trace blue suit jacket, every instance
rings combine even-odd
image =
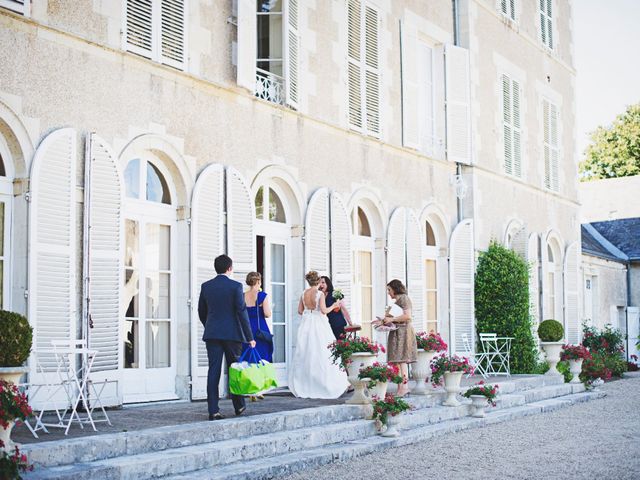
[[[202,284],[199,300],[198,311],[200,320],[204,326],[203,340],[223,340],[249,343],[253,337],[243,293],[242,285],[223,274],[221,274]]]

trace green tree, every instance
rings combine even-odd
[[[587,147],[585,160],[580,165],[581,181],[639,175],[640,171],[640,103],[633,105],[629,106],[625,112],[617,117],[609,127],[598,127],[591,135],[592,144]]]
[[[512,342],[510,364],[512,373],[533,373],[537,366],[538,359],[536,343],[532,334],[529,299],[529,265],[518,254],[492,240],[487,251],[481,253],[475,278],[475,308],[477,333],[496,333],[500,336],[515,337]]]

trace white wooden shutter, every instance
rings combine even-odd
[[[550,49],[554,49],[553,28],[553,23],[552,0],[539,0],[540,29],[542,43]]]
[[[471,165],[471,132],[470,109],[470,88],[469,55],[467,49],[450,44],[445,45],[446,125],[447,149],[447,158],[452,161]]]
[[[512,110],[513,142],[513,175],[519,178],[522,178],[522,159],[521,136],[521,115],[520,110],[521,100],[521,92],[519,82],[512,80],[511,84],[512,104]]]
[[[379,65],[379,15],[377,10],[365,4],[364,20],[365,26],[364,48],[365,52],[365,101],[366,123],[367,134],[379,137],[381,132],[380,117],[380,113],[381,79]]]
[[[576,240],[568,246],[565,253],[564,264],[564,284],[565,306],[564,312],[565,336],[568,343],[576,345],[580,343],[581,337],[579,311],[579,287],[581,283],[579,276],[580,254],[579,244]]]
[[[254,206],[254,200],[250,189],[243,176],[233,167],[227,167],[226,174],[226,197],[227,219],[227,253],[233,261],[234,278],[244,284],[246,274],[256,269],[256,254],[254,226],[255,213]]]
[[[43,352],[52,349],[51,340],[71,342],[76,336],[76,265],[76,189],[77,135],[75,129],[65,128],[53,132],[44,139],[35,153],[31,171],[31,199],[29,217],[29,274],[28,278],[29,306],[29,319],[34,329],[33,349],[37,352],[40,363],[46,373],[51,373],[49,380],[56,380],[56,362],[53,354]],[[33,380],[47,381],[35,374]]]
[[[309,201],[307,208],[305,222],[305,271],[315,270],[322,275],[329,275],[330,271],[329,207],[329,191],[325,188],[321,188],[314,193]]]
[[[29,14],[28,8],[29,6],[30,0],[0,0],[0,7],[9,9],[16,12],[26,16]]]
[[[284,40],[284,49],[286,53],[285,72],[285,82],[286,102],[290,107],[298,109],[299,104],[299,61],[300,39],[298,26],[299,4],[299,0],[288,0],[286,3],[286,32]]]
[[[185,45],[186,23],[185,0],[161,0],[160,24],[161,30],[160,35],[161,57],[160,61],[164,64],[172,66],[176,68],[183,68],[186,58]]]
[[[475,323],[474,300],[474,284],[475,262],[473,231],[473,220],[465,219],[456,226],[450,238],[450,301],[451,351],[455,353],[464,353],[464,347],[461,334],[466,333],[475,352]]]
[[[126,31],[125,38],[127,50],[147,58],[152,59],[154,47],[153,16],[153,0],[127,0],[126,5]]]
[[[556,106],[547,100],[543,98],[543,128],[544,142],[543,149],[545,173],[544,179],[545,187],[554,191],[559,191],[559,186],[558,173],[559,168],[558,131],[558,110]]]
[[[401,69],[402,91],[402,117],[403,145],[410,148],[420,149],[420,114],[418,72],[417,43],[417,30],[415,26],[406,22],[401,22]]]
[[[529,283],[530,313],[532,320],[532,329],[535,333],[534,338],[537,338],[537,328],[540,321],[539,298],[539,240],[538,235],[534,233],[529,236],[527,248],[527,260],[530,266]]]
[[[520,103],[521,93],[519,83],[503,73],[502,78],[502,96],[504,152],[505,173],[518,177],[522,177],[521,125],[520,116]]]
[[[431,155],[435,153],[436,144],[435,119],[435,101],[434,78],[434,49],[425,42],[417,41],[418,79],[418,88],[419,92],[418,101],[418,115],[420,146],[420,150],[426,154]]]
[[[355,130],[362,131],[364,126],[364,114],[362,101],[363,97],[363,84],[362,77],[363,73],[362,50],[362,6],[360,0],[348,0],[347,10],[348,22],[348,114],[350,127]]]
[[[527,259],[528,245],[528,233],[526,227],[523,226],[515,232],[514,232],[512,236],[510,248],[515,252],[522,258],[526,260]]]
[[[419,221],[412,211],[408,211],[406,217],[407,222],[406,231],[406,243],[407,281],[408,293],[413,305],[412,314],[412,319],[414,327],[418,330],[424,330],[426,327],[426,322],[424,305],[425,301],[424,279],[424,263],[422,257],[422,252],[423,238]]]
[[[387,232],[387,281],[397,279],[406,284],[406,259],[405,254],[406,232],[406,220],[405,209],[401,207],[393,211],[390,219]]]
[[[339,194],[332,192],[330,196],[330,220],[331,234],[330,238],[331,254],[331,276],[334,287],[341,290],[345,296],[344,302],[347,308],[350,308],[351,302],[352,261],[351,240],[351,225],[345,204]]]
[[[216,275],[214,267],[214,259],[224,251],[224,169],[221,165],[213,164],[207,167],[200,173],[194,188],[192,200],[191,235],[191,374],[192,388],[191,393],[192,399],[201,399],[207,396],[207,383],[208,361],[206,345],[202,339],[203,335],[203,328],[198,315],[198,303],[201,285]]]
[[[122,210],[124,191],[122,176],[117,161],[117,157],[107,142],[95,134],[90,134],[85,169],[85,178],[84,233],[87,240],[84,254],[85,288],[85,297],[88,327],[87,332],[89,347],[98,352],[93,365],[91,378],[95,383],[107,381],[100,399],[104,405],[121,405],[122,399],[120,345],[120,325],[123,309],[121,292],[124,280],[123,249],[123,219]]]
[[[237,22],[238,26],[237,31],[237,80],[238,86],[248,89],[252,95],[255,91],[256,85],[257,38],[257,12],[255,0],[237,0]]]

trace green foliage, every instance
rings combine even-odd
[[[564,378],[564,382],[567,383],[571,381],[573,377],[573,376],[570,372],[570,368],[569,361],[562,361],[558,363],[556,367],[558,371],[562,374]]]
[[[564,333],[564,329],[563,325],[559,322],[555,320],[551,319],[547,319],[540,323],[538,330],[538,336],[542,342],[557,342],[563,339]]]
[[[512,373],[532,373],[537,365],[537,348],[531,329],[531,321],[529,307],[529,267],[525,261],[513,251],[493,241],[487,251],[481,253],[475,279],[475,304],[478,333],[496,333],[500,336],[515,337],[512,342],[510,364]]]
[[[0,366],[5,367],[18,367],[23,365],[28,358],[32,344],[32,328],[26,318],[18,313],[0,310]]]
[[[599,126],[591,135],[592,144],[587,147],[586,158],[580,165],[580,172],[583,180],[589,180],[639,175],[640,171],[640,103],[628,107],[624,113],[618,116],[610,126],[606,127]]]

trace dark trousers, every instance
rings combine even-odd
[[[242,352],[242,343],[238,342],[221,340],[207,340],[206,342],[209,366],[208,373],[207,390],[208,414],[214,414],[219,412],[219,388],[222,366],[222,362],[223,354],[226,361],[227,375],[229,366],[236,361]],[[245,402],[244,397],[236,395],[231,395],[234,408],[236,411],[245,406]]]

